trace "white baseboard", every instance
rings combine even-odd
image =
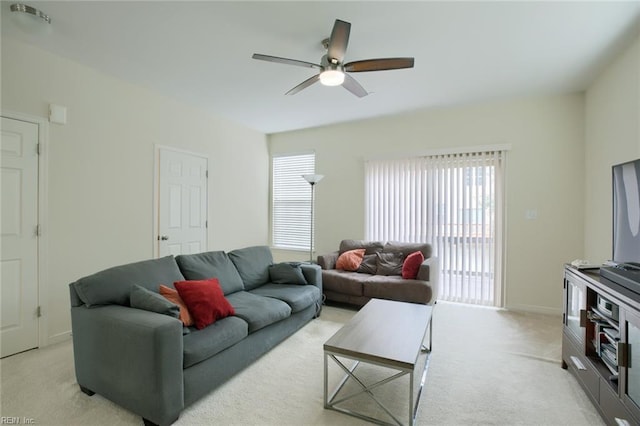
[[[504,307],[511,311],[536,313],[548,315],[562,315],[562,310],[560,309],[543,306],[529,305],[515,304],[517,305],[511,305]]]
[[[68,331],[51,336],[47,339],[47,346],[50,345],[66,341],[70,339],[71,339],[71,332],[70,330]]]

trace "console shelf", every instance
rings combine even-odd
[[[583,389],[600,413],[607,424],[614,426],[640,425],[640,295],[599,275],[598,271],[580,271],[566,264],[564,272],[562,367],[574,374]],[[635,352],[630,351],[632,346],[636,348]]]

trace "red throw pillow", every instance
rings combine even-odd
[[[182,322],[184,326],[193,326],[194,324],[193,318],[191,316],[187,307],[176,290],[166,286],[160,284],[159,289],[159,293],[171,302],[179,306],[180,310],[180,316],[179,318]]]
[[[363,259],[366,249],[362,248],[363,249],[355,249],[347,251],[341,254],[338,258],[336,264],[336,269],[339,269],[347,271],[357,271]]]
[[[421,251],[417,251],[408,255],[404,261],[402,268],[402,277],[405,279],[416,279],[419,271],[420,266],[424,260],[424,256]]]
[[[197,329],[202,329],[218,320],[235,314],[234,308],[224,296],[217,277],[206,280],[180,281],[174,283],[174,286],[185,303],[194,320]]]

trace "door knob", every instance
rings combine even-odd
[[[169,237],[166,235],[161,235],[163,236],[159,236],[158,239],[159,240],[164,241],[169,240]]]

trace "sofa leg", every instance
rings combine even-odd
[[[80,388],[82,392],[89,396],[92,396],[96,393],[89,389],[81,385],[80,384]]]

